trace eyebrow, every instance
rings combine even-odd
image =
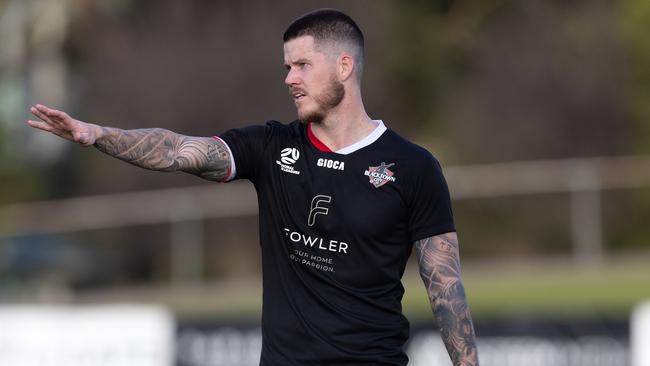
[[[293,65],[301,63],[308,63],[311,61],[305,58],[300,58],[290,63]],[[286,67],[287,67],[291,64],[285,62],[284,65]]]

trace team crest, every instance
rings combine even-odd
[[[394,177],[394,173],[390,170],[388,168],[396,164],[393,163],[387,164],[382,162],[380,166],[373,167],[369,167],[364,173],[364,175],[369,177],[369,182],[377,188],[382,186],[389,182],[395,182],[396,178]]]

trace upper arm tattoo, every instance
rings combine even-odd
[[[113,128],[104,128],[104,136],[94,144],[101,151],[122,160],[146,169],[164,171],[183,171],[200,176],[205,179],[216,181],[224,181],[230,173],[231,165],[229,150],[223,142],[217,139],[206,137],[191,137],[178,134],[168,130],[157,128],[151,129],[124,130]]]
[[[460,274],[459,246],[456,233],[447,233],[440,235],[423,239],[415,242],[415,249],[419,265],[421,277],[426,287],[428,296],[445,345],[454,365],[467,365],[478,366],[478,359],[473,324]]]

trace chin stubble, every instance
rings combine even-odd
[[[299,115],[299,119],[304,123],[311,122],[318,123],[322,122],[327,115],[329,111],[339,105],[342,101],[345,95],[345,89],[342,83],[332,77],[328,84],[328,88],[322,94],[313,96],[314,100],[318,106],[317,109],[309,113],[303,115]]]

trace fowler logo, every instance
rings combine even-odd
[[[300,171],[294,169],[293,164],[296,163],[300,156],[298,149],[294,148],[285,148],[281,150],[280,157],[280,161],[276,160],[276,164],[278,164],[283,172],[299,175]]]
[[[306,247],[327,251],[347,254],[348,247],[348,243],[341,241],[334,240],[330,239],[330,240],[319,237],[313,237],[310,235],[306,235],[303,233],[291,230],[287,228],[283,228],[286,236],[290,239],[290,241],[296,244],[301,244]]]
[[[394,165],[394,163],[387,164],[382,162],[380,166],[374,167],[369,167],[364,173],[364,175],[369,177],[369,182],[378,188],[389,182],[395,182],[397,178],[393,177],[394,173],[390,170],[388,168]]]

